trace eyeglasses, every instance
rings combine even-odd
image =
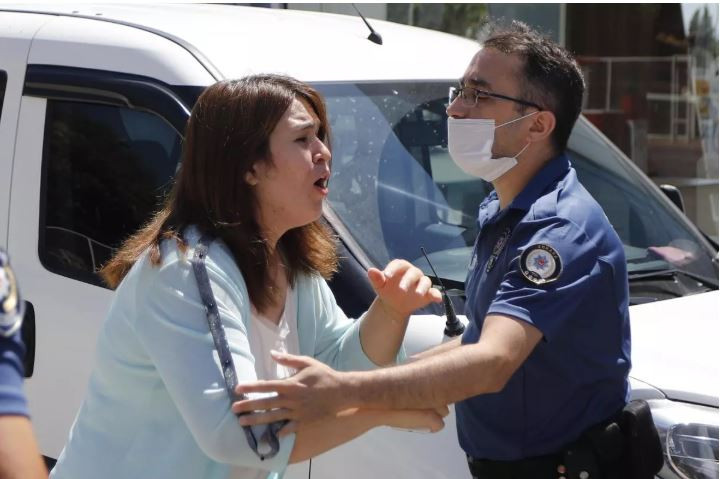
[[[496,98],[511,101],[542,110],[540,106],[532,102],[515,98],[470,87],[455,86],[449,88],[449,103],[451,104],[459,96],[461,99],[464,106],[469,107],[473,107],[477,105],[478,100],[484,100],[490,98]]]

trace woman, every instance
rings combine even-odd
[[[394,261],[382,272],[372,269],[368,275],[378,295],[368,312],[356,322],[347,319],[337,305],[325,281],[336,268],[335,244],[329,232],[319,222],[330,176],[329,130],[325,107],[318,93],[307,85],[287,77],[265,75],[214,84],[199,97],[187,125],[182,165],[166,205],[148,224],[127,241],[101,272],[110,286],[118,289],[98,340],[96,363],[85,399],[51,477],[56,478],[253,478],[281,474],[288,463],[305,460],[381,424],[439,430],[443,422],[435,411],[345,411],[333,419],[310,425],[291,425],[279,434],[279,451],[264,461],[250,445],[230,406],[219,361],[209,331],[190,260],[201,235],[214,237],[204,261],[240,382],[287,377],[292,374],[271,360],[271,349],[313,356],[337,369],[366,369],[396,361],[410,312],[440,298],[427,277],[406,262]]]

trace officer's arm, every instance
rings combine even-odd
[[[443,412],[441,417],[436,410],[404,410],[400,411],[380,410],[368,410],[348,409],[328,418],[319,421],[290,423],[285,427],[289,432],[296,432],[296,441],[288,462],[295,463],[307,460],[355,438],[375,427],[382,426],[389,426],[404,429],[416,429],[436,432],[444,427],[442,417],[447,414],[447,410]]]
[[[410,408],[426,408],[453,403],[480,394],[497,392],[503,389],[509,379],[525,360],[542,338],[542,333],[529,323],[503,315],[488,315],[485,320],[479,342],[474,344],[468,344],[407,364],[375,371],[347,373],[341,375],[342,388],[348,393],[345,397],[359,407]]]
[[[47,478],[47,472],[38,449],[28,417],[15,415],[0,415],[0,479],[26,479]]]
[[[278,392],[275,397],[238,401],[233,406],[233,412],[271,411],[242,416],[241,423],[247,425],[271,422],[282,419],[312,421],[327,417],[335,412],[351,408],[372,409],[425,409],[441,407],[476,395],[500,391],[542,338],[542,333],[529,323],[507,316],[494,314],[486,316],[479,342],[455,347],[441,353],[409,363],[377,370],[356,372],[338,372],[311,358],[277,353],[274,360],[299,370],[296,376],[283,380],[260,381],[238,386],[237,391],[241,393],[258,392]]]

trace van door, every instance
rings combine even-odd
[[[113,254],[123,241],[149,219],[168,191],[180,159],[182,137],[190,108],[182,99],[188,87],[172,87],[145,77],[120,73],[59,66],[30,65],[27,70],[19,123],[13,185],[23,185],[13,189],[11,201],[9,245],[24,297],[34,305],[37,327],[35,367],[26,389],[41,452],[52,459],[58,457],[84,396],[93,363],[97,335],[113,295],[98,276],[98,270]],[[288,467],[287,479],[308,477],[309,462]]]
[[[171,90],[148,79],[116,73],[55,66],[30,65],[27,70],[19,117],[10,205],[8,246],[24,298],[33,304],[36,320],[36,351],[33,376],[28,379],[26,389],[37,437],[44,455],[56,458],[64,445],[73,420],[83,398],[94,359],[94,348],[99,327],[108,309],[112,294],[102,283],[97,271],[127,236],[134,232],[153,212],[169,186],[179,161],[182,129],[189,110]]]
[[[9,12],[0,12],[0,77],[0,247],[7,247],[8,212],[11,186],[11,178],[12,162],[15,145],[15,136],[26,65],[26,61],[33,35],[50,17],[42,15],[24,14]]]

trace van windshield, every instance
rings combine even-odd
[[[448,88],[454,81],[443,82],[420,82],[319,84],[315,85],[326,97],[332,130],[333,174],[330,185],[329,204],[335,215],[374,265],[382,266],[393,258],[407,259],[429,274],[430,270],[420,251],[421,245],[427,251],[438,275],[458,288],[462,288],[477,230],[476,221],[478,205],[491,190],[492,185],[464,173],[452,162],[447,149],[446,109]],[[716,253],[701,235],[627,159],[585,119],[581,118],[572,132],[568,153],[582,183],[601,205],[624,244],[630,277],[661,271],[685,272],[696,278],[707,279],[704,286],[717,287]]]

